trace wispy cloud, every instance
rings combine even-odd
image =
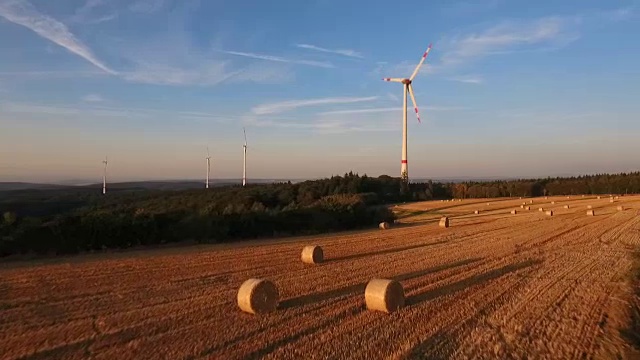
[[[329,49],[313,45],[307,44],[296,44],[295,46],[299,48],[334,54],[342,55],[347,57],[358,58],[363,58],[362,54],[354,50],[350,49]]]
[[[356,109],[338,110],[321,112],[317,115],[342,115],[365,114],[379,113],[390,112],[397,112],[401,111],[401,106],[396,107],[372,108]],[[458,107],[436,106],[426,106],[419,109],[426,111],[451,111],[462,110],[465,108]]]
[[[97,13],[96,9],[97,10],[103,10],[108,4],[103,0],[87,0],[81,7],[77,9],[73,15],[70,20],[71,22],[87,24],[96,24],[112,20],[118,17],[117,11],[111,11],[108,13]]]
[[[470,75],[466,76],[458,76],[449,78],[449,80],[459,82],[470,84],[481,84],[485,81],[482,77],[473,75]]]
[[[13,23],[26,27],[42,37],[51,41],[86,60],[107,73],[116,74],[116,71],[110,68],[95,56],[93,52],[70,32],[67,26],[47,15],[42,14],[35,9],[32,4],[25,0],[2,0],[0,3],[0,16]]]
[[[442,49],[442,54],[440,67],[453,66],[458,65],[490,55],[520,49],[524,46],[541,45],[565,45],[579,37],[577,31],[572,31],[571,26],[580,21],[574,17],[546,17],[530,21],[509,21],[491,27],[479,33],[475,33],[441,40],[439,44]]]
[[[379,98],[376,96],[372,96],[368,97],[346,97],[324,98],[300,100],[292,100],[258,105],[252,109],[252,114],[261,115],[279,113],[290,111],[302,107],[306,107],[333,104],[344,104],[373,101]]]
[[[252,53],[233,51],[220,50],[220,52],[231,55],[239,56],[262,60],[269,61],[286,63],[297,64],[319,67],[326,68],[334,68],[333,64],[329,62],[318,61],[308,60],[290,59],[282,57],[270,55]]]
[[[87,102],[94,103],[105,102],[106,100],[105,98],[98,94],[88,94],[82,97],[82,101]]]

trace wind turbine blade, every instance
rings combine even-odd
[[[243,126],[244,141],[244,145],[246,146],[247,144],[246,135],[246,131],[244,127]]]
[[[207,145],[207,158],[210,158],[210,155],[209,148]]]
[[[408,87],[408,89],[414,108],[417,118],[418,122],[421,123],[421,121],[419,113],[417,104],[415,98],[413,90],[411,84]]]
[[[383,78],[382,80],[389,82],[401,82],[405,79],[399,78]]]
[[[425,61],[431,49],[432,45],[430,44],[429,46],[423,55],[423,56],[419,63],[415,69],[409,80],[413,80],[417,74],[418,74],[419,70]]]

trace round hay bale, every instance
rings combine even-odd
[[[474,213],[475,215],[476,213],[476,215],[480,213],[480,211],[479,210],[475,210]]]
[[[546,197],[545,195],[545,199],[548,199],[547,195]]]
[[[601,199],[601,196],[597,196],[597,199]]]
[[[526,206],[524,209],[528,211],[530,210],[530,206]]]
[[[275,284],[268,280],[252,278],[245,281],[241,286],[237,295],[237,302],[240,309],[245,312],[255,314],[261,314],[275,311],[277,307],[279,299],[279,293]]]
[[[570,205],[564,205],[565,210],[566,209],[569,209],[570,207]]]
[[[555,204],[555,201],[552,201],[551,204]]]
[[[382,279],[371,279],[368,283],[365,289],[365,302],[368,310],[381,311],[383,312],[391,313],[403,307],[405,303],[404,289],[400,283],[394,280]]]
[[[620,205],[621,206],[617,206],[617,210],[620,211],[624,211],[624,207]]]
[[[485,204],[488,206],[491,204],[489,202]]]
[[[582,198],[586,197],[584,196],[586,195],[581,195]]]
[[[594,210],[588,210],[586,214],[588,215],[586,216],[595,216],[595,214]]]
[[[544,213],[548,216],[553,216],[553,212],[552,210],[548,210]]]
[[[544,210],[541,206],[538,210],[539,212],[543,212]]]
[[[446,217],[442,217],[439,222],[439,226],[444,228],[448,228],[449,226],[449,218],[445,216]]]
[[[384,230],[386,230],[390,228],[390,224],[387,222],[381,222],[379,225],[379,229]]]
[[[529,200],[529,204],[532,204],[533,202],[533,200]]]
[[[588,205],[587,207],[588,209],[592,209],[592,205]]]
[[[610,198],[609,201],[611,203],[613,203],[615,200],[612,198]]]
[[[617,196],[615,196],[614,199],[616,199],[616,200],[620,198]]]
[[[302,251],[301,255],[301,259],[303,263],[310,264],[317,264],[323,262],[323,251],[321,247],[314,245],[305,246]]]
[[[517,210],[513,210],[512,209],[511,214],[516,215],[517,214]]]

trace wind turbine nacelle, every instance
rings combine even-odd
[[[408,79],[404,78],[406,79],[404,79],[400,82],[406,85],[408,85],[412,83],[412,80]]]

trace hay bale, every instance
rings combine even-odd
[[[485,204],[488,206],[491,204],[489,202]]]
[[[476,215],[480,213],[480,211],[479,210],[475,210],[474,213],[475,215],[476,213]]]
[[[586,214],[588,215],[586,216],[595,216],[595,214],[594,210],[588,210]]]
[[[617,211],[624,211],[624,207],[620,205],[621,206],[617,206]]]
[[[381,222],[379,225],[379,229],[384,230],[388,229],[390,228],[390,224],[387,222]]]
[[[601,196],[597,196],[597,199],[601,199]]]
[[[564,205],[565,210],[566,209],[569,209],[570,207],[570,205]]]
[[[530,206],[526,206],[524,209],[528,211],[530,210]]]
[[[548,199],[547,195],[546,197],[545,195],[545,199]]]
[[[551,204],[555,204],[555,201],[552,201]]]
[[[548,216],[553,216],[553,212],[552,210],[548,210],[544,213]]]
[[[439,222],[439,226],[444,228],[448,228],[449,226],[449,221],[448,217],[444,216],[446,217],[442,217]]]
[[[533,200],[529,200],[529,204],[532,204],[533,202]]]
[[[517,214],[517,210],[513,210],[512,209],[511,214],[516,215]]]
[[[321,247],[314,245],[305,246],[302,251],[301,255],[301,259],[303,263],[310,264],[317,264],[323,262],[323,251]]]
[[[524,209],[525,207],[524,203],[523,205],[520,206],[520,208]]]
[[[391,313],[403,307],[405,303],[404,289],[400,283],[394,280],[382,279],[371,279],[368,283],[365,289],[365,301],[367,309],[381,312]]]
[[[592,209],[592,205],[588,205],[587,207],[588,209]]]
[[[544,210],[541,206],[538,210],[539,212],[543,212]]]
[[[614,199],[616,199],[616,200],[620,198],[617,196],[615,196]]]
[[[586,197],[584,196],[586,195],[581,195],[582,198]]]
[[[241,286],[237,295],[237,302],[240,309],[248,313],[259,314],[271,312],[276,310],[279,299],[279,293],[275,284],[268,280],[252,278],[245,281]]]
[[[616,200],[612,199],[614,198],[610,198],[609,202],[612,203]]]

